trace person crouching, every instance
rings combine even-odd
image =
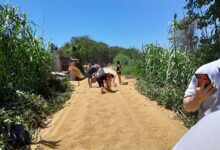
[[[96,67],[91,67],[87,72],[88,83],[90,88],[92,87],[92,79],[94,82],[93,78],[94,80],[97,75],[96,74],[98,70],[98,68]]]
[[[104,91],[104,87],[105,87],[107,91],[112,91],[111,86],[112,78],[115,77],[111,74],[109,73],[105,73],[95,79],[97,80],[99,86],[101,89],[101,94],[102,94],[106,93]],[[105,84],[106,86],[107,87],[104,86]]]

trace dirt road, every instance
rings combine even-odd
[[[79,87],[76,82],[72,82],[75,86],[75,90],[70,100],[61,111],[55,114],[51,122],[47,128],[40,131],[41,140],[40,140],[38,145],[33,145],[32,149],[36,149],[36,146],[40,149],[81,150],[169,150],[187,130],[179,121],[175,119],[175,115],[171,112],[157,106],[155,102],[149,101],[146,97],[139,94],[135,89],[134,84],[134,80],[130,79],[123,79],[124,85],[119,85],[113,89],[116,93],[108,93],[101,95],[97,83],[93,85],[94,87],[90,89],[88,87],[87,80],[81,81]]]

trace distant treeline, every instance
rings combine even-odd
[[[114,58],[119,54],[122,54],[131,58],[133,58],[137,57],[140,53],[136,48],[124,48],[116,46],[108,46],[106,43],[102,42],[98,42],[94,40],[87,36],[81,36],[77,37],[72,37],[70,41],[66,43],[61,47],[60,46],[59,51],[63,51],[65,55],[66,56],[70,56],[74,58],[78,58],[80,61],[80,62],[84,64],[89,63],[96,63],[105,64],[112,63]],[[55,48],[56,50],[56,47],[53,43],[52,45],[52,49]]]

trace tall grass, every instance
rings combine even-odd
[[[63,83],[51,76],[52,62],[52,58],[45,45],[42,39],[37,37],[32,29],[35,26],[29,21],[28,21],[25,13],[21,13],[17,7],[12,6],[9,4],[0,5],[0,78],[0,149],[6,149],[5,144],[8,142],[4,135],[7,134],[2,128],[3,126],[7,126],[12,122],[18,122],[23,124],[31,130],[40,127],[44,127],[47,116],[61,108],[63,103],[70,97],[70,93],[60,94],[66,91],[67,85]]]
[[[30,25],[27,20],[26,14],[20,13],[18,8],[6,4],[4,5],[0,5],[0,36],[1,40],[0,45],[0,77],[1,75],[0,84],[0,95],[3,95],[2,100],[7,100],[10,96],[10,90],[7,90],[12,88],[17,90],[26,91],[33,91],[31,92],[42,94],[46,96],[47,82],[49,76],[50,78],[51,66],[51,57],[49,53],[45,50],[45,46],[43,45],[43,41],[35,36]]]
[[[122,63],[122,74],[128,76],[136,76],[137,80],[137,87],[140,92],[153,100],[157,101],[158,104],[163,106],[167,108],[167,109],[171,109],[177,113],[181,119],[183,119],[187,127],[192,126],[196,121],[196,113],[184,113],[182,106],[184,93],[190,81],[193,74],[197,68],[197,64],[198,60],[196,59],[195,55],[191,55],[187,53],[183,52],[172,53],[169,49],[165,49],[157,44],[150,44],[143,47],[142,51],[142,55],[137,58],[133,59],[130,57],[123,54],[119,54],[114,58],[114,62],[119,61]]]
[[[196,113],[185,113],[182,108],[182,104],[184,93],[190,81],[193,74],[197,68],[196,64],[197,64],[196,58],[192,55],[190,55],[184,52],[179,52],[175,54],[168,50],[161,47],[158,45],[149,44],[151,45],[146,45],[143,49],[143,62],[139,76],[138,85],[138,89],[144,94],[150,97],[155,100],[161,105],[169,109],[176,111],[179,115],[185,122],[186,126],[192,126],[196,121]]]

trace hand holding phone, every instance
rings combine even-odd
[[[211,81],[207,74],[195,74],[195,75],[197,79],[197,83],[196,94],[195,94],[197,99],[205,101],[203,100],[205,100],[210,96],[214,94],[217,90],[216,85],[213,83]],[[204,87],[201,88],[201,87],[204,83]]]
[[[201,86],[204,81],[205,83],[204,87],[207,87],[210,83],[211,85],[211,81],[207,74],[195,74],[195,76],[197,79],[197,83],[199,87]]]

